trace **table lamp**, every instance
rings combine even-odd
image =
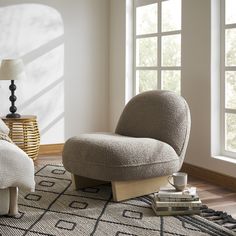
[[[14,93],[16,89],[16,84],[15,86],[14,81],[20,79],[25,78],[25,75],[23,61],[20,59],[4,59],[3,61],[2,59],[0,70],[0,80],[11,80],[11,84],[10,84],[9,88],[11,92],[11,96],[9,98],[11,105],[9,109],[10,112],[12,112],[5,117],[10,118],[19,118],[21,117],[20,114],[16,114],[17,108],[15,105],[15,100],[16,102],[17,98]]]

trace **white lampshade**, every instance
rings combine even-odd
[[[24,69],[24,65],[22,60],[20,59],[4,59],[3,61],[2,59],[0,70],[0,80],[15,80],[22,79],[26,77]]]

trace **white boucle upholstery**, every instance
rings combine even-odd
[[[94,133],[92,134],[83,134],[68,140],[65,145],[66,147],[63,152],[63,156],[69,156],[70,158],[63,159],[64,167],[70,169],[71,172],[75,174],[97,179],[104,180],[110,179],[111,180],[115,179],[124,180],[128,178],[131,179],[139,179],[152,177],[153,175],[160,176],[168,175],[179,168],[179,158],[174,149],[169,145],[158,140],[147,138],[134,138],[111,133]]]
[[[30,191],[34,191],[35,186],[34,175],[34,165],[32,160],[28,156],[25,152],[15,145],[4,140],[0,140],[0,189],[4,189],[10,187],[17,187],[26,189]]]
[[[18,198],[18,188],[22,188],[30,191],[34,191],[35,186],[34,177],[34,167],[32,159],[30,159],[26,153],[14,144],[8,135],[10,130],[0,118],[0,215],[10,215],[12,216],[17,214],[18,210],[17,200]]]

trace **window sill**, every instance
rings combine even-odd
[[[217,155],[219,156],[213,156],[214,159],[215,157],[215,159],[223,161],[228,162],[235,164],[236,164],[236,158],[232,158],[232,157]]]

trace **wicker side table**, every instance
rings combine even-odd
[[[16,145],[28,154],[28,156],[34,160],[37,158],[39,150],[40,140],[40,136],[38,128],[37,120],[37,116],[22,116],[19,118],[10,118],[2,117],[2,119],[6,124],[9,127],[10,131],[9,136]]]

